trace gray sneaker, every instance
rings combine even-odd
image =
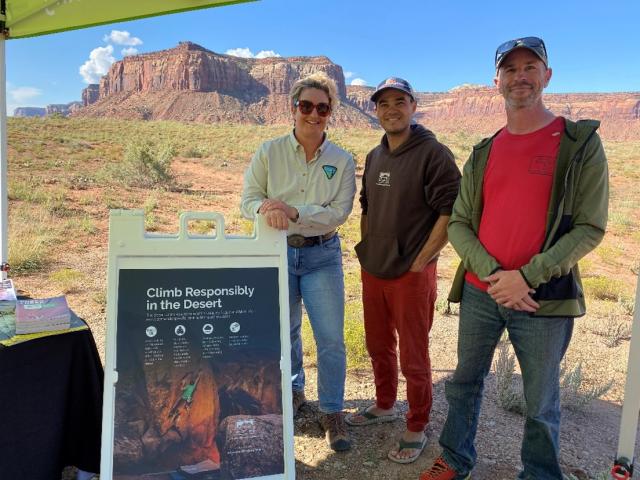
[[[340,412],[329,414],[320,414],[319,422],[325,433],[326,442],[333,451],[344,451],[351,448],[351,443],[344,419],[344,414]]]
[[[292,393],[292,398],[293,416],[295,417],[297,414],[302,405],[306,404],[306,398],[304,392],[305,391],[299,390],[301,391],[294,390]]]

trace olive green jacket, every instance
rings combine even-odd
[[[540,253],[536,254],[520,270],[527,283],[537,291],[532,297],[541,305],[534,316],[558,316],[575,317],[585,315],[586,307],[577,262],[597,246],[604,236],[607,221],[608,201],[608,170],[606,157],[599,137],[596,132],[600,122],[591,120],[583,120],[576,122],[565,120],[565,129],[560,145],[549,205],[544,243]],[[502,267],[484,248],[477,237],[483,208],[483,178],[494,136],[474,146],[472,154],[465,165],[459,194],[454,204],[448,228],[449,240],[462,260],[455,276],[449,298],[450,302],[460,302],[465,272],[472,271],[480,278],[486,277]]]

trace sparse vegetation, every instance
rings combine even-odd
[[[49,279],[59,287],[61,292],[65,294],[74,293],[79,291],[84,280],[85,280],[85,276],[83,273],[73,269],[67,268],[63,268],[50,274]]]
[[[625,319],[619,316],[610,314],[605,318],[603,322],[599,322],[594,325],[591,330],[594,334],[599,335],[605,345],[611,348],[618,346],[623,340],[629,340],[631,333],[631,323]]]
[[[498,354],[495,364],[497,400],[502,409],[526,416],[526,402],[523,395],[521,378],[515,376],[515,355],[510,352],[509,343],[503,343],[498,348]],[[561,403],[563,407],[572,410],[584,410],[592,401],[601,397],[607,393],[613,385],[612,380],[604,384],[593,386],[585,386],[582,363],[577,364],[574,368],[569,368],[565,359],[561,365],[560,374],[560,389]]]
[[[610,300],[617,301],[618,297],[626,290],[624,283],[614,278],[602,276],[595,276],[593,277],[585,278],[582,280],[584,288],[588,296],[601,300]]]

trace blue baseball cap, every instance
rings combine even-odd
[[[373,94],[370,98],[371,101],[375,103],[380,94],[385,90],[390,89],[395,89],[403,92],[407,94],[415,101],[414,91],[409,82],[401,78],[397,77],[389,77],[378,84],[377,88]]]

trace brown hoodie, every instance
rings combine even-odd
[[[393,152],[389,150],[386,135],[382,139],[381,143],[367,155],[360,196],[363,215],[367,215],[367,233],[355,249],[363,269],[372,275],[382,278],[395,278],[407,272],[428,238],[439,215],[450,215],[457,195],[460,181],[460,173],[455,163],[453,154],[446,146],[438,142],[434,134],[420,125],[411,125],[411,136]]]

